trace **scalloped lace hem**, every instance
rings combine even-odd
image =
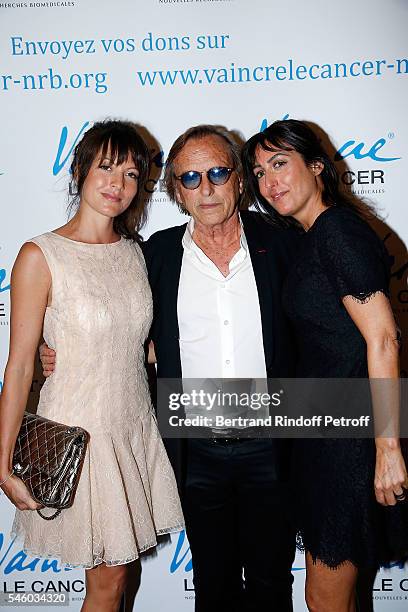
[[[310,555],[314,564],[319,563],[334,571],[348,564],[351,564],[358,569],[365,568],[376,569],[390,562],[404,561],[406,563],[408,560],[408,549],[403,549],[399,552],[397,552],[388,559],[383,558],[372,559],[365,562],[357,558],[351,554],[346,556],[345,558],[336,558],[332,555],[314,551],[305,544],[301,532],[297,532],[296,537],[296,547],[299,552]]]
[[[318,562],[324,565],[333,571],[338,569],[346,564],[350,563],[358,568],[359,566],[355,560],[351,559],[337,560],[325,558],[317,553],[315,553],[308,549],[304,544],[301,533],[298,532],[296,536],[296,549],[305,554],[308,553],[311,555],[314,565]]]
[[[369,302],[375,296],[380,293],[388,297],[388,294],[386,290],[383,289],[379,289],[374,291],[368,292],[362,292],[354,294],[349,294],[343,297],[343,299],[352,299],[352,300],[361,304],[365,304]]]
[[[138,549],[138,552],[131,556],[124,559],[109,560],[98,556],[93,559],[93,564],[83,563],[69,563],[62,560],[61,556],[56,553],[47,554],[47,553],[25,547],[22,549],[25,554],[46,559],[56,559],[60,560],[61,564],[70,569],[91,569],[103,563],[104,563],[108,566],[116,566],[131,563],[139,558],[141,554],[152,548],[156,547],[158,543],[156,539],[154,542],[147,544],[141,548]],[[173,527],[157,530],[155,535],[160,536],[172,533],[176,533],[184,530],[185,526],[183,525],[178,525]],[[24,538],[24,533],[12,531],[11,537],[20,540]]]

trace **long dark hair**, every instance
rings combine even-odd
[[[108,150],[112,159],[118,164],[125,162],[130,155],[139,173],[137,193],[128,208],[114,219],[113,226],[116,233],[128,239],[136,240],[140,239],[138,232],[144,220],[145,210],[145,203],[143,189],[149,173],[149,154],[146,144],[138,133],[134,124],[129,121],[107,120],[95,123],[90,129],[86,131],[80,142],[75,146],[71,168],[71,178],[69,188],[69,200],[68,211],[70,212],[79,205],[83,184],[95,159],[100,153],[103,159]]]
[[[311,166],[314,162],[320,162],[324,165],[320,176],[323,185],[322,194],[322,200],[328,206],[345,206],[359,213],[357,206],[341,192],[339,186],[339,176],[334,163],[324,149],[315,133],[305,122],[292,119],[288,119],[274,122],[263,131],[252,136],[245,144],[242,151],[242,160],[245,183],[246,195],[264,217],[268,220],[285,227],[292,225],[299,226],[298,222],[290,217],[285,217],[276,212],[260,193],[258,182],[253,171],[256,159],[256,150],[258,146],[266,150],[293,150],[299,153],[307,166]]]

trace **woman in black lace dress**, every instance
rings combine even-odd
[[[283,296],[285,308],[294,326],[299,355],[297,376],[303,378],[376,378],[397,379],[399,375],[397,330],[387,294],[389,274],[388,258],[382,243],[354,207],[339,193],[337,171],[312,130],[301,121],[287,120],[276,122],[246,142],[243,155],[248,190],[262,212],[280,224],[303,226],[299,256],[289,274]],[[324,612],[355,612],[354,591],[359,567],[372,567],[408,551],[408,514],[405,493],[407,474],[398,439],[394,438],[370,439],[320,439],[296,440],[294,446],[294,472],[296,476],[296,497],[299,501],[298,525],[306,553],[307,574],[306,599],[309,610]],[[373,397],[374,413],[377,400]]]

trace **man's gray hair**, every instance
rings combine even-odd
[[[177,203],[181,212],[186,213],[185,209],[180,202],[177,202],[176,193],[176,180],[174,172],[174,161],[181,152],[185,145],[191,140],[198,140],[205,137],[211,136],[215,136],[224,140],[226,144],[226,148],[231,157],[232,164],[238,175],[242,177],[242,166],[240,154],[241,154],[242,142],[236,134],[228,130],[222,126],[206,124],[202,124],[190,128],[180,135],[173,144],[169,152],[165,167],[164,180],[165,187],[167,194],[172,201]]]

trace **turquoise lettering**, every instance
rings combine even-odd
[[[2,285],[5,279],[6,275],[6,270],[4,269],[0,269],[0,293],[11,289],[10,288],[11,285],[9,284],[3,287]],[[1,545],[0,547],[1,549]]]
[[[59,573],[63,570],[59,567],[58,560],[54,559],[44,559],[41,568],[41,572],[45,572],[51,569],[54,573]],[[66,568],[67,570],[71,568]]]
[[[59,143],[56,157],[53,166],[53,175],[56,176],[61,170],[69,159],[71,154],[79,139],[83,132],[89,124],[88,120],[83,125],[76,137],[67,154],[62,161],[61,158],[65,146],[67,141],[68,131],[67,127],[65,125],[62,129]]]
[[[25,566],[23,562],[27,560],[27,555],[23,551],[19,551],[7,564],[4,570],[4,574],[9,574],[14,571],[27,571],[25,570],[35,571],[37,565],[40,559],[35,558],[26,565]]]
[[[172,574],[176,572],[183,563],[187,556],[190,551],[189,547],[184,554],[179,558],[180,552],[186,539],[185,531],[182,531],[179,535],[174,555],[170,565],[170,573]],[[192,561],[190,557],[185,566],[184,571],[188,572],[192,571]]]
[[[382,157],[378,156],[378,151],[383,147],[386,142],[385,138],[380,138],[372,145],[370,149],[365,152],[363,150],[366,146],[364,142],[356,144],[356,140],[349,140],[335,153],[335,161],[343,160],[347,157],[352,156],[356,159],[370,158],[374,161],[385,162],[389,162],[401,159],[400,157]]]

